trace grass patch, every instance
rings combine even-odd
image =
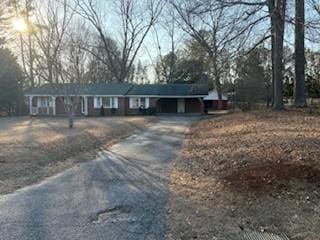
[[[67,119],[61,118],[26,118],[2,118],[0,124],[0,194],[4,194],[9,193],[19,188],[36,183],[47,177],[51,176],[80,163],[94,159],[99,148],[105,148],[138,130],[142,130],[149,123],[157,120],[153,117],[123,117],[101,118],[86,118],[76,119],[75,125],[74,129],[67,129]]]

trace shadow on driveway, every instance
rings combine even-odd
[[[172,160],[176,158],[183,141],[184,134],[193,118],[161,118],[161,120],[143,133],[133,135],[112,147],[107,151],[101,151],[97,159],[66,171],[39,184],[22,189],[12,194],[1,196],[0,201],[0,234],[2,240],[13,239],[17,240],[24,239],[112,239],[163,239],[166,231],[166,204],[169,192],[168,184]]]

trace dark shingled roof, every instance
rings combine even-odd
[[[88,84],[73,84],[46,84],[41,86],[37,88],[34,88],[29,91],[27,91],[26,95],[124,95],[128,92],[132,85],[126,84],[112,83],[104,84],[106,83]]]
[[[208,87],[207,85],[199,84],[150,84],[146,85],[134,85],[127,94],[128,95],[146,95],[167,96],[180,96],[201,95],[208,95]]]
[[[127,95],[136,95],[165,96],[187,96],[208,95],[208,85],[192,84],[157,84],[139,85],[135,85],[123,83],[115,83],[77,84],[70,84],[46,84],[39,87],[26,92],[26,95],[116,95],[120,96]]]
[[[87,84],[73,84],[69,83],[67,84],[45,84],[39,87],[35,88],[32,89],[26,92],[26,95],[78,95],[80,94],[91,85]]]
[[[130,84],[122,83],[107,83],[109,84],[103,83],[99,83],[95,84],[91,84],[89,88],[86,89],[83,93],[83,94],[88,95],[126,95],[132,86]]]

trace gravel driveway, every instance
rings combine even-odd
[[[0,196],[0,240],[13,239],[17,240],[28,239],[32,240],[57,239],[104,239],[118,240],[125,239],[163,239],[166,228],[166,203],[168,196],[168,181],[170,173],[171,162],[177,155],[181,146],[185,132],[193,118],[168,117],[162,119],[142,133],[133,135],[112,147],[107,151],[100,152],[97,159],[66,171],[39,184],[21,189],[12,194]]]

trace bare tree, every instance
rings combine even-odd
[[[284,108],[283,97],[283,47],[284,37],[285,21],[287,2],[286,0],[256,0],[252,1],[242,0],[237,1],[229,0],[216,0],[226,7],[237,7],[239,6],[258,7],[263,13],[267,7],[268,17],[270,19],[271,33],[271,48],[272,70],[273,100],[273,106],[275,110],[281,110]],[[264,38],[255,45],[257,46],[268,38]]]
[[[208,0],[193,2],[195,1],[182,1],[178,3],[172,0],[172,4],[177,11],[180,17],[180,25],[184,31],[197,40],[202,47],[207,51],[210,62],[211,75],[219,97],[219,108],[222,108],[221,78],[225,69],[225,65],[230,57],[230,54],[237,52],[244,44],[246,40],[247,32],[250,32],[256,24],[265,20],[266,16],[260,16],[257,18],[251,18],[260,8],[259,6],[251,12],[230,12],[220,1],[206,1]],[[250,23],[244,27],[243,27],[238,23],[246,21]]]
[[[84,78],[87,53],[82,49],[89,44],[89,37],[85,24],[75,18],[75,14],[77,5],[75,1],[63,0],[59,1],[53,0],[48,0],[41,2],[41,6],[35,11],[36,25],[34,34],[36,41],[36,50],[37,54],[35,60],[37,68],[37,73],[43,81],[52,84],[52,88],[56,88],[57,96],[52,99],[54,105],[56,101],[60,101],[63,106],[68,118],[68,125],[71,129],[74,125],[74,118],[77,113],[80,113],[81,102],[83,99],[80,95],[85,86]],[[72,2],[73,6],[70,5]]]
[[[307,1],[306,2],[306,10],[305,10],[308,14],[308,18],[309,18],[306,24],[308,28],[305,30],[309,30],[308,34],[312,36],[308,36],[308,40],[310,40],[315,43],[318,43],[320,38],[320,4],[318,0],[309,0]]]
[[[93,40],[92,43],[83,48],[87,52],[89,53],[89,59],[87,68],[88,68],[87,76],[87,80],[91,82],[112,82],[117,81],[118,74],[114,73],[119,73],[120,69],[120,64],[121,60],[120,57],[121,53],[117,43],[111,38],[107,37],[106,41],[108,45],[108,49],[113,53],[112,59],[108,58],[104,45],[99,37],[95,32],[94,34],[90,34],[97,40]],[[115,67],[113,71],[107,66],[110,66],[110,59]],[[131,77],[129,73],[129,80]]]
[[[57,67],[60,79],[63,83],[62,88],[62,92],[64,97],[63,102],[64,109],[68,116],[68,124],[69,128],[73,128],[75,120],[75,116],[80,113],[87,114],[87,112],[83,112],[84,105],[87,105],[87,98],[81,95],[86,88],[87,84],[87,80],[85,76],[88,59],[88,52],[84,50],[91,42],[90,36],[90,32],[86,24],[78,19],[77,19],[71,24],[72,28],[68,30],[68,32],[62,43],[62,48],[61,57],[57,63]],[[83,31],[78,31],[79,28]]]
[[[182,41],[183,35],[179,31],[176,19],[177,18],[177,14],[170,4],[167,4],[166,7],[161,16],[160,23],[154,29],[154,36],[158,51],[158,60],[154,67],[158,80],[158,82],[163,82],[170,83],[174,81],[174,76],[176,71],[177,59],[177,50],[178,46]],[[165,45],[165,53],[162,45],[164,37],[166,38]]]
[[[33,48],[34,50],[33,30],[32,23],[30,19],[30,15],[32,11],[32,0],[25,0],[24,4],[25,16],[26,25],[28,26],[29,30],[28,32],[27,30],[27,44],[29,60],[28,62],[29,64],[29,71],[27,75],[30,80],[31,86],[32,87],[36,86],[35,85],[34,74],[34,53]]]
[[[4,10],[6,7],[8,3],[6,2],[8,1],[1,1],[0,4],[0,22],[2,23],[4,19]]]
[[[6,26],[5,22],[6,22],[10,16],[8,16],[6,9],[7,10],[9,4],[8,0],[4,0],[0,2],[0,44],[4,43],[3,42],[3,36],[5,31],[4,31]]]
[[[157,0],[146,0],[142,1],[132,0],[115,0],[114,3],[116,7],[119,18],[118,23],[120,27],[120,35],[118,43],[120,50],[120,65],[118,65],[114,62],[115,54],[118,53],[113,52],[108,43],[107,28],[105,25],[105,21],[98,10],[98,3],[93,0],[81,0],[79,6],[80,10],[77,12],[91,23],[98,33],[109,61],[104,61],[101,59],[114,74],[118,82],[123,82],[128,81],[128,79],[139,51],[147,35],[152,27],[156,22],[163,8],[163,1]],[[113,28],[117,27],[117,25],[113,24]]]
[[[89,29],[85,22],[77,21],[72,24],[72,29],[69,30],[67,36],[64,46],[64,57],[65,61],[60,67],[63,74],[62,80],[65,82],[76,83],[82,83],[86,82],[85,76],[87,69],[88,61],[88,57],[89,53],[85,49],[89,46],[91,42],[91,37],[90,39],[91,34]],[[81,31],[77,30],[81,29]]]
[[[21,59],[22,68],[25,76],[28,80],[31,87],[35,87],[34,72],[34,47],[33,30],[34,32],[33,24],[30,18],[33,12],[33,4],[34,0],[10,0],[9,5],[14,11],[14,15],[15,21],[19,21],[25,24],[26,28],[22,33],[22,29],[18,30],[17,35],[18,33],[19,39],[19,48]]]
[[[37,60],[37,69],[39,76],[47,82],[52,83],[58,83],[61,75],[59,71],[60,61],[63,44],[69,26],[74,16],[75,10],[70,10],[68,0],[64,0],[60,2],[56,2],[53,0],[47,0],[46,3],[42,2],[38,9],[36,13],[37,23],[37,28],[35,32],[35,36],[37,41],[38,48],[36,62]]]

